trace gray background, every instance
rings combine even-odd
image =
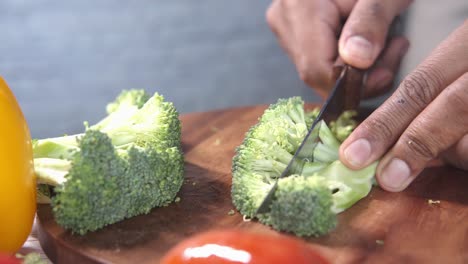
[[[316,94],[299,80],[294,67],[286,55],[280,48],[265,21],[264,14],[270,0],[249,1],[245,0],[234,1],[216,0],[194,1],[141,0],[137,1],[109,0],[54,1],[50,0],[1,0],[0,5],[0,73],[6,80],[15,94],[29,123],[32,137],[45,137],[81,131],[84,119],[93,122],[103,117],[105,104],[116,96],[122,89],[143,88],[151,92],[158,91],[175,104],[181,113],[273,102],[280,97],[299,95],[310,101],[318,101]],[[444,1],[443,8],[437,8],[437,0],[425,0],[414,4],[408,27],[413,46],[401,73],[409,72],[441,40],[467,16],[467,5],[462,1]]]

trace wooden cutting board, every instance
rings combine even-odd
[[[228,215],[233,206],[230,199],[231,163],[235,147],[241,143],[245,133],[263,112],[266,106],[257,106],[183,115],[182,143],[186,161],[186,180],[179,194],[181,201],[167,207],[154,209],[147,215],[137,216],[84,236],[75,236],[64,230],[55,223],[49,205],[38,206],[38,233],[40,242],[48,257],[55,263],[156,263],[168,249],[183,239],[199,232],[217,228],[238,227],[258,231],[275,232],[255,221],[245,222],[240,214]],[[323,252],[336,263],[468,263],[468,173],[454,168],[437,166],[429,168],[403,193],[389,193],[375,187],[370,195],[339,216],[339,227],[326,237],[304,239]],[[441,201],[435,204],[428,203],[428,199]]]

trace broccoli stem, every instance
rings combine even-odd
[[[78,149],[77,139],[83,134],[74,135],[37,140],[33,145],[34,158],[46,158],[44,157],[63,159],[70,159],[73,155]]]
[[[301,105],[295,105],[292,110],[292,111],[289,112],[289,115],[293,121],[297,124],[301,123],[305,123],[305,116],[303,108]]]
[[[314,161],[319,162],[325,163],[329,163],[339,159],[339,155],[338,148],[336,148],[332,146],[326,145],[322,143],[318,143],[317,147],[314,149],[314,153],[313,157]]]
[[[121,126],[121,124],[131,123],[132,118],[139,109],[137,106],[129,106],[120,111],[118,110],[109,114],[99,121],[94,125],[92,127],[96,129],[106,129],[111,130],[115,128],[117,126]]]
[[[48,188],[47,185],[46,185],[40,184],[42,185],[38,185],[36,198],[36,202],[39,204],[51,204],[51,197],[50,193],[45,189]]]
[[[340,147],[340,143],[336,138],[332,131],[329,128],[325,121],[322,120],[320,125],[319,132],[319,137],[322,143],[323,143],[331,148],[333,148],[337,149]]]
[[[271,178],[277,178],[286,168],[287,164],[272,160],[256,160],[253,165],[253,169],[257,172],[263,175],[265,175]]]
[[[68,160],[53,158],[35,158],[34,161],[35,172],[37,176],[37,184],[45,184],[53,186],[57,186],[61,184],[66,181],[65,176],[71,168],[71,162]]]
[[[317,172],[323,169],[327,166],[327,164],[320,162],[305,162],[303,167],[301,175],[306,176],[311,176],[315,174]]]

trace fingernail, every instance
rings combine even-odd
[[[371,146],[368,140],[364,139],[358,139],[349,145],[344,151],[344,155],[346,160],[352,165],[356,167],[361,167],[366,164],[371,154]]]
[[[353,36],[349,38],[348,38],[346,42],[343,50],[348,56],[353,57],[362,61],[371,61],[373,58],[373,46],[371,42],[370,42],[366,39],[360,36]]]
[[[392,190],[399,191],[405,188],[409,184],[409,180],[411,171],[407,163],[402,160],[397,158],[393,158],[387,166],[383,169],[379,183]]]

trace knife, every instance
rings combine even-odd
[[[314,120],[305,137],[286,168],[276,180],[273,186],[265,197],[260,206],[257,210],[255,214],[262,214],[268,212],[276,190],[279,179],[290,175],[289,171],[296,166],[293,164],[301,157],[311,156],[316,145],[317,146],[321,120],[323,120],[328,123],[329,122],[336,119],[342,113],[347,110],[355,110],[359,106],[363,83],[365,75],[364,71],[343,63],[342,59],[338,59],[334,67],[334,74],[336,81],[329,96],[325,102],[318,115]]]

